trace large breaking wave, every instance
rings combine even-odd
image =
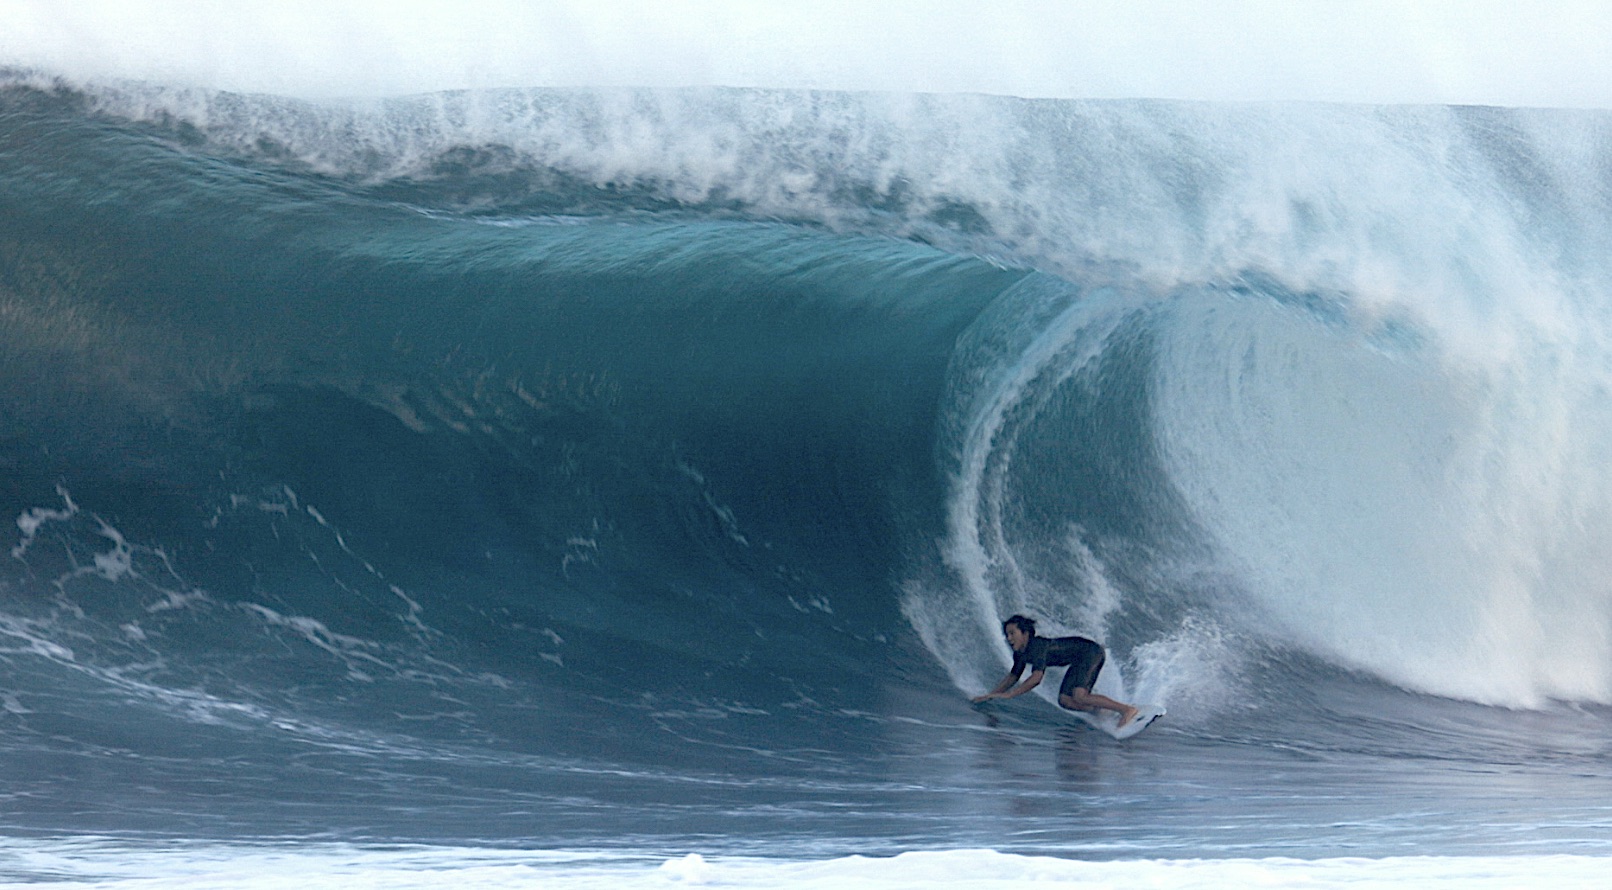
[[[1333,674],[1487,704],[1612,701],[1608,361],[1609,119],[1598,113],[1065,101],[722,90],[479,92],[338,105],[128,84],[80,86],[13,72],[0,107],[0,425],[6,510],[19,526],[0,580],[10,709],[19,715],[128,705],[335,737],[355,719],[395,740],[432,732],[544,752],[591,751],[600,740],[555,715],[746,709],[811,711],[876,682],[973,691],[1005,664],[995,622],[1016,610],[1107,641],[1113,692],[1161,700],[1190,724],[1256,674],[1267,697]]]

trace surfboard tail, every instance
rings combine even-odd
[[[1121,740],[1131,738],[1149,727],[1166,713],[1164,708],[1157,706],[1138,706],[1139,712],[1135,719],[1123,726],[1118,726],[1111,730],[1107,730],[1111,736]]]

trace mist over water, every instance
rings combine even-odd
[[[1297,7],[1274,0],[1093,0],[1074,4],[1047,0],[870,4],[838,0],[805,0],[783,6],[728,0],[687,0],[674,6],[630,0],[486,0],[471,7],[432,0],[405,3],[242,0],[223,8],[206,0],[83,0],[67,8],[41,0],[5,0],[0,9],[9,26],[0,37],[0,62],[100,80],[124,79],[320,99],[518,87],[705,87],[1004,95],[1036,98],[1315,102],[1586,108],[1612,107],[1606,76],[1611,14],[1598,2],[1567,0],[1536,9],[1501,0],[1429,0],[1411,7],[1385,0],[1320,0]]]

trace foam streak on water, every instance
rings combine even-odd
[[[621,887],[844,888],[851,890],[937,886],[964,888],[1114,887],[1301,886],[1332,890],[1399,887],[1470,890],[1591,886],[1603,877],[1608,859],[1576,856],[1331,858],[1314,860],[1270,859],[1084,861],[969,850],[955,850],[818,860],[787,860],[689,854],[668,857],[647,852],[638,855],[410,846],[384,848],[332,845],[149,845],[91,838],[68,842],[8,843],[0,852],[0,886],[37,886],[32,881],[49,880],[53,887],[109,890],[182,884],[196,888],[338,887],[359,885],[387,890],[473,886],[489,888],[540,886],[568,890]]]

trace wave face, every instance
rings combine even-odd
[[[1612,345],[1607,308],[1612,122],[1605,114],[1458,108],[1203,105],[717,90],[481,92],[337,105],[130,84],[83,86],[12,72],[0,97],[0,504],[17,525],[0,573],[0,647],[11,750],[47,778],[24,825],[156,831],[158,805],[102,805],[72,779],[133,753],[126,794],[198,795],[231,764],[271,762],[229,817],[194,817],[180,831],[307,832],[293,800],[313,782],[373,823],[398,794],[429,816],[435,799],[374,765],[379,757],[546,815],[542,838],[587,838],[588,806],[640,817],[676,797],[666,775],[726,794],[732,776],[793,776],[875,801],[917,766],[895,755],[860,768],[837,764],[885,745],[920,752],[978,719],[957,700],[995,681],[1006,662],[997,622],[1016,611],[1108,643],[1102,691],[1168,704],[1182,744],[1269,745],[1253,714],[1286,713],[1285,748],[1404,757],[1436,732],[1459,762],[1532,761],[1563,705],[1592,716],[1612,700]],[[906,804],[943,825],[813,828],[823,835],[968,838],[949,805]],[[1401,715],[1368,729],[1338,716],[1340,700]],[[723,802],[687,832],[721,833],[746,810]],[[1596,747],[1576,735],[1550,749],[1558,765]],[[1541,709],[1524,732],[1500,705]],[[464,833],[508,834],[477,815]]]

